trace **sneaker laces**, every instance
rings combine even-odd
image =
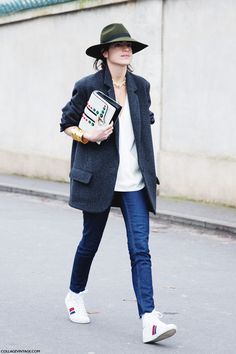
[[[159,318],[162,318],[163,316],[164,315],[160,312],[154,309],[152,312],[153,315]]]

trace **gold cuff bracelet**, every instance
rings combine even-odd
[[[84,134],[83,130],[82,130],[78,127],[74,127],[71,131],[71,135],[73,139],[74,140],[75,140],[82,143],[82,144],[86,144],[90,141],[89,140],[84,138],[83,135]]]

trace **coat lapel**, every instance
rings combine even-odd
[[[133,76],[129,71],[127,74],[127,91],[129,103],[130,112],[133,128],[135,139],[136,145],[139,146],[141,134],[141,121],[139,103],[138,90]]]
[[[108,67],[106,67],[104,73],[104,84],[106,87],[108,96],[114,99],[115,101],[115,94],[112,81],[111,75],[109,70]],[[118,152],[119,150],[119,118],[116,123],[114,128],[115,142]]]
[[[109,96],[114,99],[115,99],[115,95],[113,87],[111,75],[109,70],[107,66],[104,71],[104,85],[106,86],[108,95]]]
[[[127,92],[129,103],[130,112],[132,123],[135,139],[136,145],[139,146],[141,133],[141,121],[139,105],[139,99],[137,93],[137,87],[135,83],[133,75],[129,72],[127,72],[126,79]],[[106,67],[104,71],[104,84],[106,87],[108,96],[109,96],[114,99],[115,99],[115,95],[113,86],[112,81],[111,75],[108,68]],[[116,145],[119,150],[119,118],[114,129],[115,139]]]

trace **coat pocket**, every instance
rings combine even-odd
[[[92,177],[92,173],[88,171],[84,170],[80,168],[76,168],[74,166],[71,170],[70,174],[70,178],[76,181],[86,184],[90,183]]]

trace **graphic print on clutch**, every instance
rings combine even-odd
[[[89,131],[97,127],[104,127],[108,126],[113,119],[114,125],[118,117],[122,107],[114,100],[100,91],[96,90],[91,94],[83,113],[78,127],[85,131]]]

